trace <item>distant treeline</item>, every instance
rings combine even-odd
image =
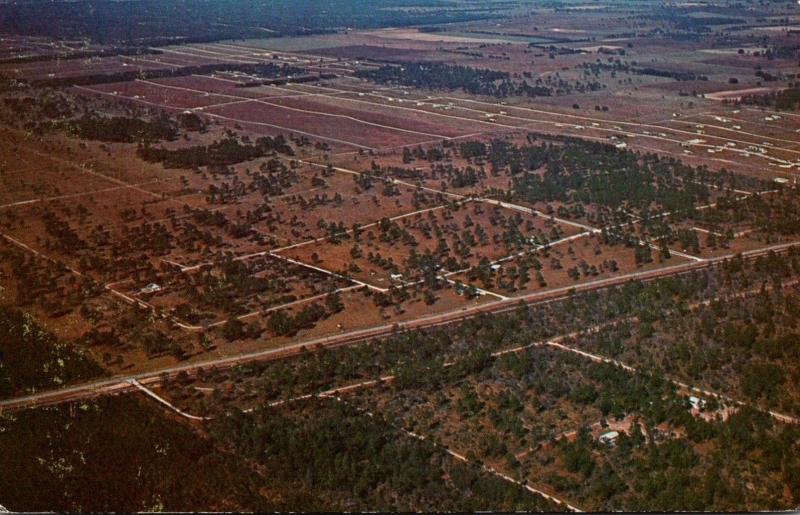
[[[31,81],[31,86],[44,87],[64,87],[107,83],[131,81],[138,79],[151,79],[206,74],[225,71],[238,72],[257,75],[267,78],[274,78],[288,75],[305,73],[304,69],[285,64],[263,63],[215,63],[202,65],[148,70],[132,70],[106,74],[96,74],[37,80]]]
[[[649,67],[635,67],[631,66],[624,70],[637,75],[646,75],[674,79],[680,81],[688,81],[699,80],[704,81],[709,80],[707,76],[688,71],[680,71],[666,70]]]
[[[764,52],[764,56],[769,60],[776,58],[787,59],[796,59],[800,53],[800,44],[789,45],[775,46],[768,49]]]
[[[0,32],[65,39],[86,39],[99,44],[118,43],[133,46],[205,42],[230,39],[276,37],[288,35],[301,35],[330,32],[336,29],[435,24],[484,19],[502,14],[502,7],[463,6],[455,11],[451,2],[443,0],[387,0],[376,6],[372,0],[272,0],[265,2],[258,0],[143,0],[119,2],[104,0],[47,1],[43,0],[29,0],[24,2],[3,2],[0,6]]]
[[[59,60],[83,59],[96,57],[117,56],[152,55],[159,55],[163,53],[162,51],[146,47],[114,47],[97,50],[76,51],[48,54],[40,54],[0,59],[0,64],[18,64],[34,62],[39,62]]]
[[[283,136],[279,135],[274,138],[270,137],[259,137],[254,143],[242,142],[236,137],[230,135],[207,146],[200,145],[172,150],[153,147],[146,143],[137,149],[137,154],[146,161],[163,163],[166,168],[193,168],[212,165],[225,166],[266,156],[274,152],[290,155],[294,155],[294,151]]]
[[[619,72],[660,77],[673,79],[679,81],[690,81],[699,80],[704,81],[709,80],[707,76],[688,71],[683,71],[667,70],[650,67],[639,67],[632,64],[624,63],[618,61],[612,64],[604,63],[583,63],[581,66],[590,70],[594,73],[599,73],[599,71],[608,71],[614,73]]]
[[[466,66],[435,63],[407,63],[400,66],[387,65],[373,70],[362,70],[355,72],[357,77],[365,78],[381,84],[387,83],[435,89],[455,90],[459,89],[472,94],[479,94],[494,95],[497,90],[497,81],[507,80],[510,75],[506,72],[474,68]]]
[[[682,8],[671,8],[667,7],[659,10],[660,12],[646,16],[646,18],[673,27],[677,30],[695,33],[705,33],[709,32],[720,25],[733,25],[740,24],[747,21],[746,18],[733,17],[727,16],[709,16],[695,17],[690,15],[690,10]]]
[[[528,47],[548,52],[552,54],[561,55],[572,55],[583,54],[588,53],[584,50],[577,49],[566,47],[558,47],[554,45],[545,45],[538,43],[529,43]]]
[[[500,71],[474,68],[466,66],[437,63],[405,63],[400,66],[388,65],[372,70],[363,70],[356,72],[356,76],[368,79],[380,84],[392,84],[453,91],[460,90],[470,94],[490,96],[500,98],[515,96],[533,97],[552,96],[569,93],[573,91],[584,92],[602,89],[602,85],[596,82],[581,82],[569,83],[557,77],[547,76],[544,80],[539,78],[532,84],[525,80],[521,82],[511,81],[509,73]]]
[[[130,143],[140,141],[174,140],[178,134],[178,127],[176,123],[164,113],[150,120],[116,116],[107,118],[88,115],[62,123],[67,132],[79,138],[102,141]]]
[[[294,83],[298,84],[314,82],[336,78],[337,74],[327,73],[321,73],[313,75],[307,75],[288,77],[274,78],[263,80],[254,80],[236,84],[235,87],[245,88],[262,86],[263,85],[274,85],[278,86],[290,83]]]
[[[376,70],[360,71],[356,75],[381,84],[396,84],[436,89],[459,90],[472,94],[477,94],[502,98],[517,96],[533,98],[555,96],[577,92],[581,93],[603,89],[604,85],[595,81],[565,81],[558,74],[535,78],[531,72],[522,72],[525,78],[520,82],[512,80],[507,72],[473,68],[467,66],[449,65],[438,63],[405,63],[401,66],[384,66]]]
[[[800,110],[800,86],[794,86],[794,87],[774,92],[764,94],[746,95],[741,98],[739,102],[743,104],[761,106],[781,110],[791,111]]]

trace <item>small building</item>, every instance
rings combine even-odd
[[[698,410],[705,406],[705,400],[699,398],[695,396],[689,396],[689,401],[693,409],[698,409]]]
[[[161,286],[155,283],[150,283],[141,289],[140,292],[143,294],[149,294],[158,292],[162,290]]]
[[[496,263],[491,265],[490,264],[490,269],[495,272],[499,270],[501,267],[501,265]]]
[[[610,431],[602,434],[598,437],[598,441],[602,444],[613,446],[615,445],[617,440],[619,436],[619,431]]]
[[[398,281],[402,280],[403,277],[402,274],[398,273],[392,273],[390,276],[391,280],[394,281]]]

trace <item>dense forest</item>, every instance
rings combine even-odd
[[[243,465],[239,459],[216,449],[214,442],[202,439],[193,430],[165,417],[160,409],[128,395],[11,414],[0,415],[0,469],[4,472],[0,485],[0,496],[6,509],[18,511],[92,512],[125,511],[133,512],[175,510],[270,511],[291,509],[309,495],[262,477]],[[269,503],[258,492],[266,483],[280,493]]]
[[[767,189],[762,181],[724,171],[713,171],[704,166],[692,167],[672,158],[667,158],[652,154],[642,154],[601,142],[588,141],[579,138],[529,134],[528,144],[519,146],[498,138],[487,144],[468,141],[458,144],[462,157],[488,162],[493,170],[509,169],[513,181],[510,194],[513,199],[534,203],[555,201],[588,205],[600,205],[613,210],[624,208],[644,213],[658,209],[692,215],[696,206],[710,199],[710,187]]]
[[[290,409],[263,409],[250,416],[235,411],[214,421],[211,434],[221,441],[230,442],[238,452],[262,464],[279,480],[297,483],[303,489],[328,499],[332,510],[425,511],[551,511],[557,508],[542,498],[515,485],[481,472],[477,467],[457,461],[429,443],[420,441],[405,435],[377,417],[370,417],[332,399],[292,405]]]
[[[494,361],[445,381],[414,383],[395,381],[383,388],[365,389],[357,394],[357,405],[380,412],[403,427],[426,434],[475,460],[496,464],[538,485],[545,482],[586,509],[612,510],[678,510],[685,505],[700,510],[730,510],[740,506],[785,506],[784,484],[793,489],[798,485],[794,470],[800,463],[795,456],[785,457],[780,448],[794,449],[797,445],[798,429],[791,425],[775,424],[766,414],[750,408],[738,410],[725,420],[691,414],[685,393],[681,393],[660,374],[632,373],[608,363],[594,363],[576,355],[536,346],[523,352],[505,354]],[[603,424],[627,419],[634,421],[615,446],[605,446],[591,431],[602,431]],[[721,459],[728,448],[740,458],[732,461]],[[720,406],[711,401],[704,409],[713,414]],[[739,481],[747,477],[751,487],[745,489]],[[568,439],[562,435],[576,430]],[[759,453],[763,459],[752,460]]]
[[[357,71],[355,75],[382,84],[391,84],[452,91],[459,90],[467,93],[502,98],[513,96],[537,97],[567,94],[571,92],[583,92],[600,90],[603,86],[596,82],[568,82],[559,78],[557,74],[534,79],[531,85],[526,79],[519,82],[510,79],[510,73],[466,66],[437,63],[417,63],[411,62],[400,65],[384,65],[377,69]]]
[[[259,137],[253,143],[242,139],[230,133],[226,137],[207,145],[198,145],[190,147],[174,149],[151,147],[148,141],[138,147],[137,154],[146,161],[163,163],[166,168],[194,168],[213,165],[220,166],[230,165],[262,157],[278,152],[289,156],[294,155],[294,151],[283,136],[279,135],[274,138],[270,137]]]
[[[67,133],[75,137],[92,140],[129,143],[138,142],[154,142],[164,140],[172,141],[178,136],[178,125],[167,114],[163,113],[149,120],[117,116],[109,117],[99,117],[91,115],[84,115],[80,118],[66,122],[61,123]]]
[[[509,79],[510,73],[464,66],[435,63],[405,63],[401,66],[386,65],[374,70],[361,70],[356,72],[356,76],[368,79],[381,84],[389,83],[435,89],[460,90],[474,94],[483,94],[494,95],[497,87],[495,82]]]
[[[480,7],[450,9],[450,3],[443,0],[390,0],[378,8],[368,0],[273,0],[267,3],[251,0],[141,0],[125,2],[110,2],[103,0],[83,0],[71,2],[47,2],[42,0],[6,3],[0,5],[0,31],[10,33],[68,39],[88,39],[98,44],[159,45],[252,37],[274,37],[329,32],[335,29],[446,23],[489,18],[502,12]]]
[[[796,86],[765,94],[755,94],[742,96],[738,102],[747,105],[752,105],[788,111],[793,111],[800,110],[800,86]]]
[[[0,306],[0,397],[5,397],[41,389],[51,389],[70,383],[87,380],[103,375],[104,371],[89,355],[67,342],[60,340],[40,325],[34,317],[15,308]]]
[[[800,309],[797,299],[797,287],[792,285],[779,289],[766,287],[794,281],[800,271],[800,260],[771,256],[759,265],[769,267],[775,275],[774,281],[748,296],[722,300],[694,309],[689,318],[682,312],[669,313],[641,324],[624,323],[605,328],[597,333],[580,339],[580,347],[645,367],[660,367],[667,373],[689,382],[702,384],[711,389],[728,392],[736,397],[787,413],[800,415],[800,392],[790,386],[800,375],[800,339],[797,321]],[[742,263],[733,261],[730,267],[742,267]]]

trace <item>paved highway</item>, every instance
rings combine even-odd
[[[173,366],[132,375],[120,376],[32,394],[0,401],[0,412],[52,405],[133,391],[139,388],[132,381],[137,381],[146,387],[159,386],[164,378],[173,378],[182,372],[192,375],[202,368],[228,369],[241,364],[278,360],[321,346],[330,348],[388,336],[398,330],[427,328],[452,323],[483,313],[498,313],[515,309],[522,302],[530,304],[553,302],[577,293],[615,286],[631,280],[649,281],[668,276],[678,275],[717,265],[734,255],[727,255],[709,259],[704,263],[691,262],[643,272],[638,272],[530,294],[426,316],[409,321],[360,329],[338,335],[311,339],[271,349]],[[800,242],[791,242],[742,253],[743,258],[752,259],[772,252],[781,252],[800,245]]]

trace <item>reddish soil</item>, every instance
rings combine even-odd
[[[235,101],[238,99],[218,95],[188,91],[156,86],[140,81],[130,81],[114,83],[93,85],[89,89],[117,94],[124,97],[135,97],[142,100],[162,105],[166,107],[183,108],[195,108]]]
[[[310,113],[282,108],[278,106],[251,101],[244,103],[206,109],[206,112],[219,115],[225,118],[256,125],[263,124],[275,126],[285,131],[293,131],[304,132],[325,139],[337,140],[341,143],[364,147],[376,147],[411,144],[431,139],[427,136],[380,127],[355,120]]]

